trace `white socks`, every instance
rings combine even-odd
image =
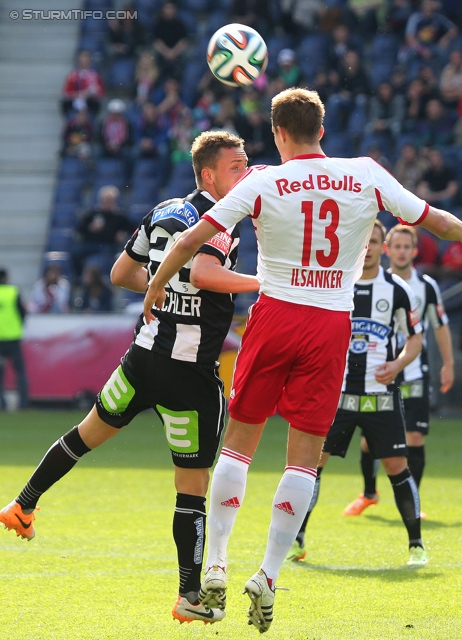
[[[272,516],[265,555],[261,566],[270,580],[270,584],[274,585],[286,556],[300,529],[308,509],[313,493],[317,473],[316,469],[303,467],[287,466],[280,482],[273,500]],[[248,469],[252,459],[229,449],[223,448],[213,473],[210,495],[210,510],[208,516],[208,556],[205,566],[206,570],[216,564],[225,569],[227,565],[227,545],[240,507],[244,498]]]
[[[223,447],[213,473],[209,500],[210,508],[208,516],[208,556],[205,566],[206,570],[214,564],[226,569],[227,561],[227,547],[229,538],[245,494],[247,474],[251,458]]]
[[[317,473],[316,469],[303,467],[287,466],[280,482],[273,500],[272,517],[265,556],[262,564],[262,568],[271,582],[270,584],[274,585],[286,556],[300,529],[308,509],[313,493]]]

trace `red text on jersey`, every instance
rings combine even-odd
[[[354,177],[350,175],[344,175],[342,179],[336,180],[327,175],[323,174],[315,175],[309,174],[306,180],[289,182],[289,180],[284,178],[275,181],[280,196],[287,194],[299,192],[302,190],[310,191],[316,189],[321,191],[331,189],[338,191],[343,190],[358,193],[362,191],[362,186],[360,182],[354,182]]]

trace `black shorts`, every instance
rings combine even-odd
[[[345,457],[356,427],[360,428],[367,441],[369,449],[374,458],[378,459],[402,456],[407,457],[407,449],[404,416],[401,397],[398,388],[388,394],[356,396],[342,394],[340,405],[333,424],[325,441],[323,450],[332,455]],[[342,408],[347,406],[355,407],[351,409]]]
[[[218,367],[172,359],[132,344],[122,359],[121,363],[96,397],[96,406],[99,417],[108,424],[116,428],[124,427],[140,412],[153,407],[163,422],[165,434],[175,466],[187,468],[209,468],[213,465],[223,429],[226,406],[223,390],[223,383],[218,375]]]
[[[429,429],[429,418],[430,414],[429,399],[430,389],[428,375],[421,379],[401,384],[400,390],[404,405],[406,431],[419,432],[424,435],[428,435]]]

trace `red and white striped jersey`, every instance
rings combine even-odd
[[[413,224],[421,223],[428,211],[428,205],[405,188],[379,164],[367,157],[349,159],[333,158],[313,154],[296,157],[279,166],[264,166],[252,167],[224,198],[202,217],[224,232],[246,216],[251,216],[256,232],[258,247],[258,276],[262,292],[272,297],[290,302],[342,311],[353,310],[353,285],[361,275],[365,254],[376,216],[380,210],[388,210],[403,221]]]

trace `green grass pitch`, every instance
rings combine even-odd
[[[170,458],[161,426],[154,414],[145,413],[103,447],[86,455],[79,464],[41,499],[36,523],[37,537],[31,542],[22,541],[11,532],[0,530],[0,627],[2,637],[38,640],[113,640],[218,638],[224,640],[241,640],[258,636],[258,631],[246,625],[248,598],[241,593],[245,580],[258,569],[265,548],[271,501],[285,463],[286,425],[278,418],[270,420],[250,470],[245,502],[238,516],[229,548],[228,612],[224,622],[205,626],[200,623],[179,625],[170,615],[178,586],[175,548],[170,530],[175,496]],[[307,561],[283,566],[278,584],[291,590],[276,592],[274,623],[267,635],[278,640],[454,640],[462,639],[462,490],[461,469],[462,431],[460,421],[434,419],[427,443],[427,467],[421,490],[423,508],[430,517],[423,525],[423,537],[430,556],[429,566],[415,570],[407,566],[407,538],[383,469],[379,476],[380,503],[358,518],[342,518],[342,508],[362,490],[359,474],[359,437],[355,439],[346,460],[332,459],[323,475],[320,500],[307,529]],[[0,507],[15,498],[49,445],[84,416],[79,412],[30,411],[0,415]]]

